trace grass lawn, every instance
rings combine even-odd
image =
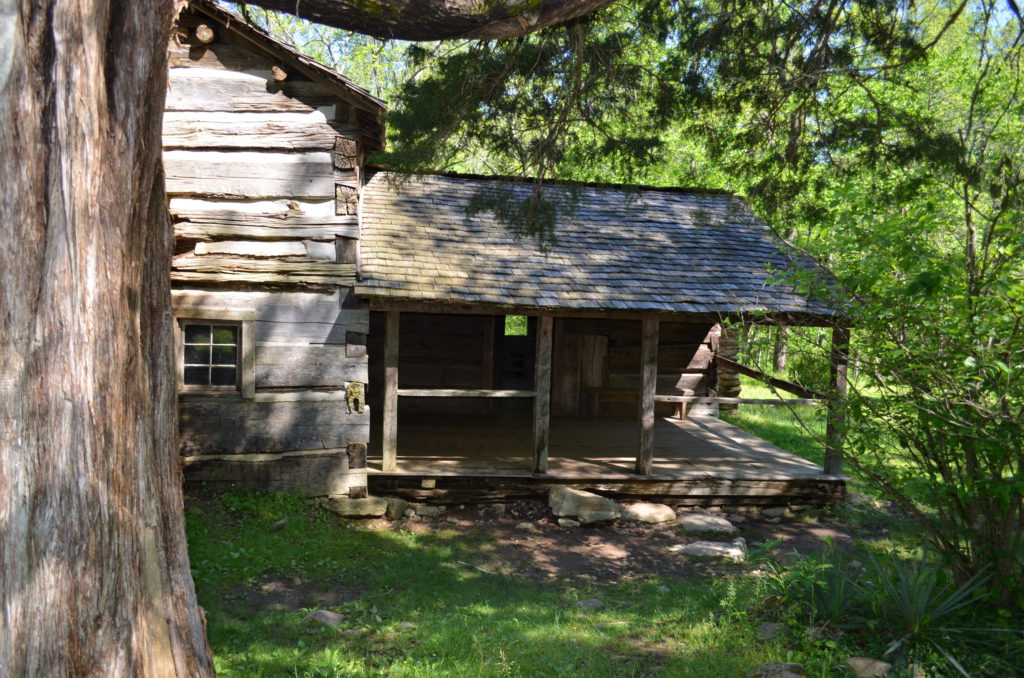
[[[792,407],[765,405],[741,405],[736,411],[724,413],[723,419],[748,432],[818,464],[823,464],[826,407],[822,406],[814,407],[804,406]],[[775,391],[760,382],[741,376],[742,386],[741,396],[747,398],[794,398],[789,394]]]
[[[191,562],[200,604],[204,607],[218,675],[228,678],[370,676],[418,677],[535,676],[645,676],[726,678],[746,676],[748,669],[766,662],[801,661],[809,676],[850,676],[844,659],[857,654],[880,655],[888,642],[884,633],[849,630],[809,634],[808,607],[794,587],[813,586],[832,565],[816,566],[814,556],[780,571],[778,562],[753,560],[742,566],[698,565],[683,574],[668,567],[669,549],[644,543],[664,555],[627,576],[526,576],[523,571],[490,566],[505,559],[487,528],[461,525],[346,521],[297,496],[240,492],[190,497],[186,511]],[[913,526],[880,503],[862,503],[788,521],[787,530],[844,532],[857,557],[867,561],[864,552],[897,550],[912,555],[920,542]],[[820,463],[824,413],[801,408],[812,433],[802,430],[785,408],[746,406],[727,420],[752,433]],[[303,619],[314,608],[340,613],[341,625],[332,628]],[[536,559],[546,557],[538,539],[524,530],[521,547]],[[778,622],[782,631],[769,641],[758,641],[758,627],[766,621]],[[583,541],[614,533],[614,528],[583,528],[573,538]],[[583,609],[576,604],[592,597],[604,602],[599,609]],[[756,541],[764,526],[744,526],[749,541]],[[512,519],[503,534],[519,536]],[[975,675],[1018,675],[1001,669]],[[745,396],[769,396],[745,386]],[[553,534],[562,528],[548,524],[541,529]]]
[[[419,532],[359,527],[290,495],[233,494],[190,502],[188,513],[190,552],[199,598],[208,618],[208,631],[220,676],[649,676],[738,677],[762,662],[786,660],[793,653],[777,643],[756,642],[757,617],[744,611],[760,597],[756,579],[740,575],[672,580],[656,576],[604,584],[585,580],[544,582],[487,574],[468,565],[489,548],[486,538],[453,528]],[[280,588],[283,584],[294,588],[326,591],[338,583],[348,595],[324,607],[341,613],[344,621],[335,629],[304,621],[305,609],[268,610],[258,599],[260,590]],[[813,662],[805,663],[814,675],[827,675],[840,659],[825,646]],[[576,602],[595,597],[607,604],[598,610],[580,610]],[[270,528],[281,519],[287,522],[278,531]]]

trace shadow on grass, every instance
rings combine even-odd
[[[744,675],[751,666],[770,659],[771,649],[754,641],[751,620],[731,610],[744,609],[740,599],[750,594],[740,583],[721,580],[703,582],[629,581],[598,586],[584,582],[539,583],[482,572],[473,565],[488,545],[485,538],[471,539],[452,528],[422,534],[352,526],[294,496],[230,493],[218,497],[202,496],[191,500],[187,516],[191,559],[200,602],[207,612],[209,637],[221,676],[615,676],[707,676]],[[257,591],[268,583],[290,582],[307,591],[343,585],[359,595],[325,607],[343,615],[337,629],[303,621],[307,609],[259,607],[245,591]],[[598,596],[606,605],[596,610],[581,610],[577,601]]]

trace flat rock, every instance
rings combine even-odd
[[[744,539],[737,539],[730,543],[703,541],[698,541],[688,544],[670,547],[671,552],[693,557],[704,558],[716,558],[727,559],[742,563],[746,557],[746,547]]]
[[[534,523],[528,522],[521,522],[516,525],[516,528],[521,530],[535,532],[539,529],[537,527]]]
[[[576,603],[576,607],[583,609],[599,609],[604,607],[605,603],[599,599],[593,598],[581,600]]]
[[[444,506],[430,505],[421,505],[414,508],[416,515],[423,517],[434,518],[440,516],[445,510]]]
[[[768,507],[761,510],[762,516],[769,518],[775,518],[792,517],[792,513],[788,507]]]
[[[387,510],[388,504],[386,498],[380,497],[352,498],[348,497],[334,497],[328,500],[327,509],[344,517],[356,518],[375,517],[383,516]]]
[[[581,526],[580,522],[571,518],[558,518],[558,525],[564,528],[577,528]]]
[[[802,678],[806,676],[806,672],[802,664],[796,663],[789,663],[770,662],[761,665],[750,670],[747,674],[747,678]]]
[[[674,520],[676,517],[674,510],[669,506],[662,504],[641,502],[632,504],[624,507],[622,513],[622,519],[652,524]]]
[[[343,620],[343,616],[339,613],[327,610],[316,610],[311,612],[304,617],[303,621],[314,622],[333,628],[339,627]]]
[[[618,519],[622,513],[622,507],[614,501],[593,493],[560,486],[556,486],[549,491],[549,505],[556,517],[574,517],[579,519],[581,523],[591,523]]]
[[[388,519],[397,520],[403,516],[409,507],[409,503],[401,498],[393,497],[386,497],[387,507],[385,515]]]
[[[892,665],[883,661],[867,657],[851,657],[846,660],[847,666],[851,669],[858,678],[880,678],[887,675],[892,670]]]
[[[730,514],[725,517],[728,521],[736,525],[743,524],[747,522],[747,518],[740,514]]]
[[[689,533],[712,534],[735,534],[738,530],[730,521],[723,517],[700,513],[688,513],[680,516],[679,521],[684,531]]]

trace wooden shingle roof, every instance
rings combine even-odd
[[[532,189],[530,185],[486,178],[442,175],[403,175],[379,171],[363,190],[358,295],[380,302],[407,302],[495,306],[508,309],[691,315],[766,314],[785,315],[813,325],[835,314],[828,305],[779,281],[792,265],[814,266],[796,259],[742,200],[732,194],[613,186],[547,184],[542,189],[549,200],[573,200],[573,207],[562,214],[554,228],[555,242],[544,247],[532,237],[518,237],[488,210],[469,216],[472,198],[507,189],[524,198]]]

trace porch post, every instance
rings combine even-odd
[[[659,322],[655,320],[642,320],[641,372],[641,389],[639,410],[640,418],[640,432],[639,447],[635,468],[636,474],[648,475],[652,473],[653,459],[655,414],[654,412],[657,375],[657,351],[659,340]]]
[[[386,472],[395,471],[397,467],[397,430],[398,384],[399,335],[399,311],[386,311],[386,318],[384,360],[385,372],[383,422],[382,447],[383,453],[382,470]]]
[[[538,316],[534,384],[534,413],[533,417],[534,439],[533,473],[546,473],[548,465],[550,413],[550,392],[552,349],[552,336],[553,320],[551,316]]]
[[[481,365],[481,382],[480,387],[485,390],[494,388],[494,361],[495,339],[495,318],[491,316],[482,316],[483,326]],[[493,399],[487,398],[481,402],[481,410],[486,413],[493,413]]]
[[[830,382],[828,408],[824,468],[825,474],[838,474],[842,472],[844,452],[843,448],[846,431],[845,400],[847,392],[847,376],[850,333],[849,328],[836,325],[832,330],[830,358]]]

